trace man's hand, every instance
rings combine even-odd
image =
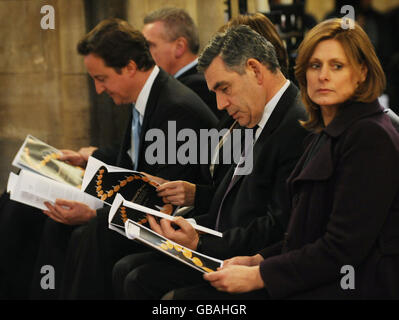
[[[70,225],[77,225],[82,224],[88,221],[96,215],[96,211],[84,204],[79,202],[60,199],[57,199],[54,206],[48,202],[44,203],[49,210],[43,210],[44,214],[45,214],[55,221],[65,224]]]
[[[259,254],[257,254],[253,256],[238,256],[228,259],[223,262],[223,266],[225,267],[233,265],[252,266],[256,266],[260,264],[260,262],[264,260],[264,258]]]
[[[251,291],[263,288],[265,285],[259,271],[259,266],[254,266],[250,267],[246,266],[231,265],[223,268],[218,268],[218,271],[204,274],[204,279],[210,282],[210,284],[220,291],[225,291],[231,293],[242,293]]]
[[[59,160],[64,161],[72,165],[83,167],[85,167],[87,163],[89,156],[91,156],[95,150],[99,148],[90,146],[91,147],[85,147],[81,148],[78,152],[71,150],[65,149],[61,150],[62,154],[59,158]]]
[[[80,148],[78,152],[86,162],[87,164],[88,159],[98,148],[99,147],[90,146],[88,147],[84,147]]]
[[[75,166],[79,166],[83,168],[86,166],[87,162],[82,155],[78,152],[70,150],[63,149],[62,151],[61,149],[62,155],[60,155],[59,160],[64,161],[70,164]]]
[[[151,181],[155,181],[156,183],[160,185],[164,183],[169,182],[169,180],[166,180],[160,177],[150,175],[150,174],[144,172],[140,172],[143,174],[148,177]]]
[[[195,199],[196,185],[185,181],[174,181],[170,182],[167,182],[161,185],[157,188],[158,196],[163,198],[164,203],[170,203],[174,205],[181,206],[193,206]]]
[[[152,230],[173,241],[183,246],[192,250],[196,250],[198,243],[199,237],[197,232],[190,223],[181,217],[177,217],[172,221],[165,219],[161,219],[159,225],[153,216],[147,213],[147,218]],[[179,229],[174,228],[173,225],[177,226]]]

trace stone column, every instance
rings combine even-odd
[[[31,134],[43,140],[56,147],[69,148],[76,148],[89,143],[89,105],[86,73],[83,66],[82,59],[76,53],[76,44],[78,40],[85,32],[84,8],[83,0],[22,0],[18,1],[6,0],[0,0],[0,55],[0,148],[1,152],[0,167],[0,186],[4,189],[10,169],[12,160],[27,134]],[[40,12],[43,5],[52,5],[55,12],[55,29],[42,30],[40,22],[44,15]]]

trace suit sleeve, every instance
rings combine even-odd
[[[97,150],[93,152],[92,156],[106,163],[111,165],[115,165],[117,164],[117,160],[120,147],[119,145],[115,144],[115,145],[102,148],[98,149]]]
[[[398,187],[398,153],[390,137],[382,127],[373,124],[366,126],[367,122],[360,122],[351,128],[351,132],[342,138],[342,142],[334,175],[335,183],[332,210],[329,216],[324,235],[313,243],[306,244],[302,248],[290,251],[281,255],[265,259],[260,265],[260,271],[266,287],[272,298],[277,299],[287,297],[294,294],[317,288],[325,284],[336,281],[341,277],[340,270],[343,265],[352,265],[356,269],[368,256],[387,217]]]
[[[166,163],[162,165],[158,165],[158,169],[154,174],[165,179],[172,180],[178,179],[192,182],[194,183],[202,181],[199,162],[199,151],[201,147],[200,142],[202,141],[192,141],[188,140],[190,142],[176,141],[176,150],[169,145],[167,140],[166,143]],[[216,118],[209,111],[209,114],[196,115],[187,111],[183,112],[180,111],[185,107],[181,105],[177,105],[173,108],[169,108],[168,120],[176,122],[176,132],[180,133],[186,130],[190,130],[194,131],[196,137],[200,137],[200,129],[208,129],[214,127],[216,124]],[[190,143],[190,152],[193,147],[196,151],[196,155],[194,163],[183,163],[178,158],[182,149],[180,149],[183,145],[188,147]],[[168,132],[168,121],[162,121],[158,128],[165,133]],[[176,161],[174,163],[169,162],[168,156],[168,152],[175,153]],[[197,108],[205,108],[201,101],[201,105]]]

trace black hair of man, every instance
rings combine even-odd
[[[136,30],[125,21],[117,18],[102,20],[98,25],[80,40],[77,47],[78,53],[85,56],[92,54],[96,55],[104,60],[106,66],[114,68],[116,72],[120,73],[120,69],[128,65],[131,59],[135,62],[139,70],[146,71],[155,65],[155,63],[150,53],[148,45],[144,37],[140,31]]]

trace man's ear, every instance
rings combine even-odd
[[[264,66],[258,61],[259,60],[253,58],[249,58],[246,63],[246,68],[248,73],[254,75],[256,79],[258,84],[262,84],[264,76],[262,67]]]
[[[137,65],[134,60],[129,60],[129,62],[126,67],[125,66],[127,72],[130,76],[134,76],[136,74],[138,67],[137,69]]]
[[[180,58],[184,55],[188,48],[188,44],[187,39],[184,38],[184,37],[180,37],[175,40],[175,49],[174,54],[175,52],[175,58]]]

